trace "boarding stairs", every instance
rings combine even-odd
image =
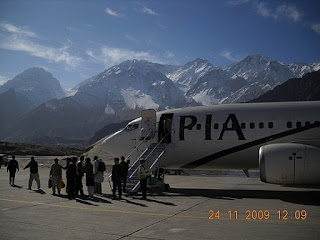
[[[138,172],[140,164],[140,158],[144,158],[146,163],[149,168],[149,172],[151,173],[153,169],[156,169],[159,165],[161,156],[165,153],[167,145],[166,143],[163,143],[166,137],[170,134],[171,134],[171,131],[165,135],[158,143],[151,143],[148,148],[145,149],[145,150],[136,160],[131,166],[128,170],[126,186],[126,192],[129,193],[135,193],[139,190],[140,184],[140,182],[138,176]],[[149,134],[145,139],[141,140],[141,141],[132,151],[127,157],[125,160],[126,162],[136,150],[137,152],[139,148],[144,142],[150,141]],[[112,188],[111,183],[112,173],[108,178],[109,183],[111,190]],[[152,134],[151,132],[150,135]],[[149,140],[144,140],[147,139]]]
[[[139,166],[140,164],[139,159],[144,158],[146,163],[149,168],[150,175],[152,171],[158,167],[161,156],[165,153],[166,149],[166,145],[161,143],[152,143],[138,158],[132,165],[128,171],[126,187],[126,191],[129,193],[134,193],[138,191],[140,186],[140,184],[138,174]]]

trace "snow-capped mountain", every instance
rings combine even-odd
[[[226,103],[244,102],[249,101],[259,96],[272,89],[276,86],[291,78],[297,77],[301,77],[306,73],[317,70],[319,67],[319,63],[311,64],[297,63],[289,64],[285,64],[275,60],[271,60],[259,54],[251,55],[239,62],[223,68],[214,68],[199,78],[186,94],[202,105],[208,105]]]
[[[166,74],[166,76],[174,82],[179,88],[185,92],[186,92],[203,76],[215,68],[212,65],[209,61],[198,58],[193,61],[189,62],[173,71]]]
[[[152,108],[160,110],[177,107],[189,106],[194,101],[185,97],[183,92],[169,79],[159,71],[157,71],[155,66],[145,61],[131,60],[133,61],[127,61],[113,67],[87,80],[78,87],[78,91],[73,97],[80,105],[88,107],[97,105],[104,106],[105,114],[115,114],[116,112],[128,109],[135,109]]]
[[[52,76],[52,74],[44,70],[45,69],[34,67],[36,68],[31,68],[26,70],[12,79],[12,80],[7,81],[4,85],[0,86],[0,93],[6,92],[10,89],[14,89],[18,94],[25,96],[28,100],[34,107],[52,99],[60,99],[66,96],[58,80]]]
[[[70,96],[60,99],[64,94],[58,81],[42,69],[36,68],[27,70],[0,87],[0,93],[10,88],[14,88],[17,93],[26,97],[35,104],[43,102],[40,106],[27,113],[15,124],[5,129],[0,129],[1,140],[39,143],[43,142],[60,143],[63,138],[68,142],[73,139],[85,139],[93,136],[95,132],[110,123],[117,123],[138,117],[142,109],[153,108],[159,110],[189,106],[241,102],[249,101],[272,89],[290,78],[302,76],[306,73],[320,69],[320,63],[306,64],[297,62],[290,64],[285,64],[257,54],[249,56],[239,62],[223,68],[214,66],[206,60],[197,59],[181,66],[175,66],[152,63],[145,61],[131,60],[112,67],[99,74],[88,79],[68,91]],[[3,99],[8,99],[14,93],[4,95]],[[57,99],[44,102],[53,98]],[[19,104],[16,109],[21,109]]]
[[[34,139],[49,138],[79,139],[93,136],[95,132],[102,128],[107,124],[114,122],[119,122],[140,116],[142,109],[154,108],[158,110],[197,105],[194,100],[185,96],[183,91],[176,87],[174,83],[158,70],[170,69],[170,66],[162,66],[144,61],[133,60],[124,62],[86,80],[77,86],[75,95],[58,100],[52,100],[42,104],[38,107],[24,116],[17,124],[6,132],[6,136],[4,140],[11,141],[15,141],[18,139],[24,142],[33,142]]]

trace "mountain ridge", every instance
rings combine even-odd
[[[46,71],[42,68],[37,67],[33,67],[26,70],[19,74],[15,77],[13,79],[9,80],[0,87],[0,94],[10,89],[14,89],[18,93],[26,97],[31,104],[35,107],[43,103],[52,99],[60,99],[66,96],[58,80],[52,76],[52,74]]]
[[[269,59],[260,54],[250,55],[238,62],[223,68],[213,66],[209,61],[198,58],[181,66],[176,66],[153,63],[142,60],[130,60],[123,62],[87,79],[73,88],[74,94],[64,98],[51,100],[44,102],[25,114],[16,122],[4,131],[0,129],[2,141],[18,141],[36,143],[43,141],[59,144],[62,140],[68,142],[74,139],[86,139],[92,137],[99,130],[111,123],[119,123],[139,116],[142,109],[154,108],[159,111],[167,109],[191,106],[243,102],[252,100],[286,81],[291,78],[300,76],[315,69],[320,68],[320,63],[306,64],[297,62],[288,64]]]

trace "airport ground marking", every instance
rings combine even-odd
[[[18,200],[6,199],[0,198],[0,201],[2,201],[20,203],[38,205],[50,206],[63,208],[76,209],[101,212],[119,213],[123,214],[142,215],[150,216],[169,217],[175,218],[194,219],[202,219],[213,222],[212,220],[208,220],[208,217],[200,216],[193,216],[183,215],[171,214],[151,213],[143,212],[123,211],[119,210],[103,209],[99,208],[99,209],[84,207],[79,207],[56,204],[39,202],[33,202]],[[320,222],[297,221],[293,221],[287,220],[288,221],[272,220],[256,220],[236,219],[238,220],[232,219],[219,219],[214,222],[218,222],[222,220],[233,221],[237,221],[256,222],[283,223],[293,223],[297,224],[301,223],[312,224],[320,225]]]

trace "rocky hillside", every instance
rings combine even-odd
[[[316,71],[317,72],[308,73],[301,78],[296,78],[290,79],[284,83],[276,87],[272,90],[255,99],[249,102],[279,102],[284,101],[282,102],[291,101],[320,101],[320,70]]]

